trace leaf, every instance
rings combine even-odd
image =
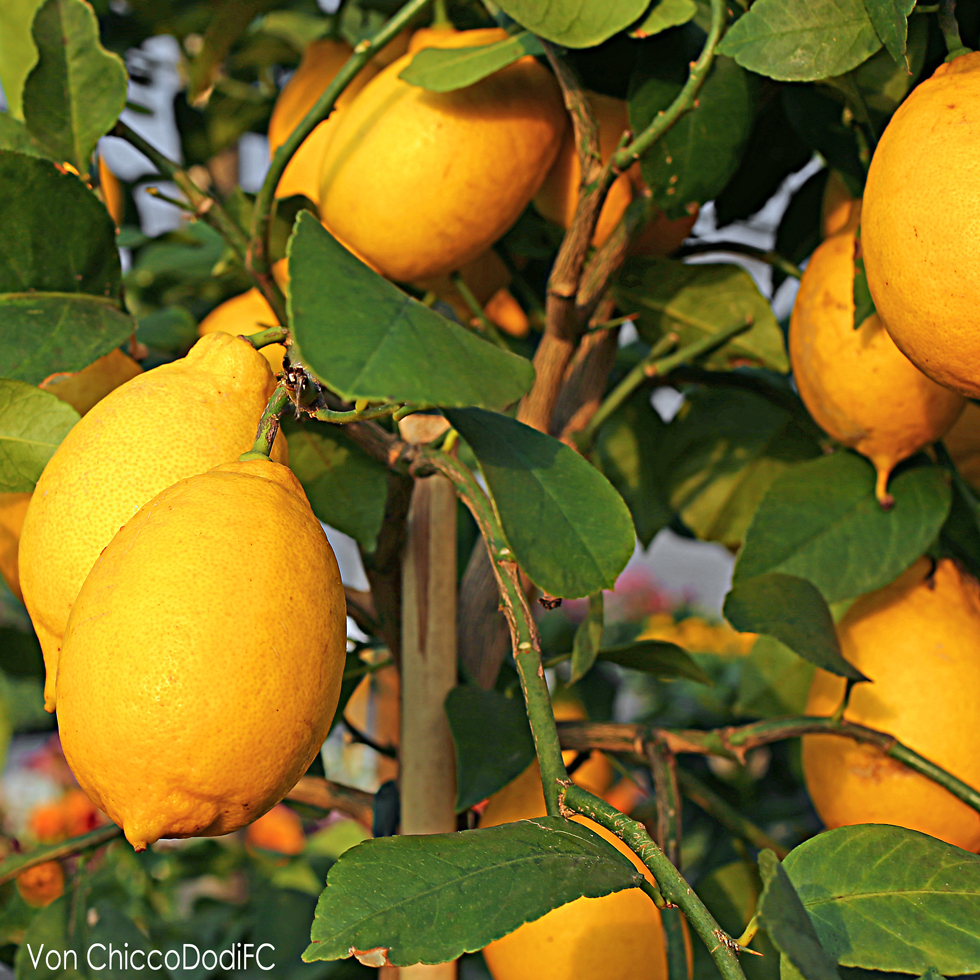
[[[724,615],[735,628],[742,632],[757,632],[773,637],[815,665],[840,676],[857,681],[869,679],[844,659],[830,610],[817,588],[807,580],[792,575],[771,573],[736,581],[725,600]]]
[[[544,49],[539,39],[527,30],[500,41],[476,47],[458,48],[424,48],[416,52],[411,62],[401,72],[398,77],[408,83],[430,91],[443,92],[452,91],[471,85],[526,56],[544,55]]]
[[[686,24],[697,14],[697,6],[694,0],[657,0],[647,12],[643,20],[629,32],[629,37],[641,39],[653,36],[669,28]]]
[[[749,11],[731,26],[718,49],[720,53],[732,57],[743,67],[781,81],[812,81],[843,73],[857,66],[882,46],[862,0],[756,0]]]
[[[461,812],[487,798],[525,771],[535,758],[535,751],[523,699],[519,697],[510,698],[496,691],[466,685],[453,688],[447,696],[445,706],[456,751],[457,777],[456,812]]]
[[[8,113],[0,112],[0,151],[11,151],[34,156],[42,155],[38,147],[34,144],[24,123],[16,119]]]
[[[716,541],[730,548],[739,548],[758,505],[774,480],[796,463],[820,455],[820,447],[813,432],[801,425],[791,414],[760,395],[747,391],[702,388],[689,392],[684,405],[668,425],[656,459],[667,500],[686,525],[701,540]]]
[[[126,340],[135,329],[137,323],[108,300],[83,294],[49,293],[0,293],[0,333],[5,341],[0,347],[0,376],[38,384],[52,373],[78,371]]]
[[[829,167],[840,171],[854,183],[856,190],[863,187],[865,176],[864,166],[861,161],[857,132],[854,126],[846,124],[842,118],[842,108],[839,100],[823,86],[809,85],[793,85],[783,87],[782,96],[787,118],[805,143],[823,156]]]
[[[821,945],[810,919],[785,869],[771,850],[765,849],[759,854],[759,865],[763,883],[763,891],[757,908],[759,925],[766,929],[772,942],[793,965],[805,980],[840,980],[835,961]]]
[[[59,172],[48,160],[13,152],[0,152],[0,226],[5,230],[0,239],[0,293],[39,292],[86,293],[106,297],[118,295],[121,279],[121,267],[115,240],[115,227],[105,207],[76,176]]]
[[[596,434],[590,460],[618,491],[630,509],[638,538],[644,547],[648,547],[656,534],[671,522],[674,514],[665,498],[660,479],[662,469],[660,445],[666,425],[651,404],[649,391],[642,387],[628,399],[601,425]]]
[[[593,666],[598,655],[603,631],[604,618],[603,613],[603,593],[599,591],[589,597],[589,606],[586,616],[578,626],[575,633],[571,661],[571,671],[568,683],[574,684],[588,673]]]
[[[387,470],[344,436],[342,426],[311,422],[285,426],[289,451],[289,465],[304,487],[314,513],[319,520],[354,538],[368,552],[373,552],[383,522],[387,492]]]
[[[37,60],[37,50],[31,34],[31,28],[35,14],[43,0],[4,0],[0,5],[0,87],[3,91],[10,115],[16,120],[23,121],[22,96],[24,82]]]
[[[908,29],[907,19],[917,0],[863,0],[865,8],[877,34],[894,60],[900,64],[904,64]]]
[[[814,671],[814,666],[774,638],[761,635],[743,661],[739,681],[737,698],[733,711],[741,717],[765,718],[783,715],[803,715]]]
[[[869,288],[861,246],[860,228],[858,228],[855,240],[854,271],[852,291],[854,307],[853,326],[855,330],[860,328],[867,318],[876,312],[874,302]]]
[[[0,493],[21,493],[32,492],[44,466],[64,437],[80,417],[76,410],[53,395],[34,386],[20,381],[0,379]]]
[[[538,0],[503,0],[499,5],[502,10],[528,30],[560,45],[572,48],[584,48],[593,47],[629,26],[642,15],[649,4],[649,0],[602,0],[601,4],[590,0],[552,0],[548,3],[542,3]]]
[[[753,124],[758,94],[758,81],[729,58],[717,57],[699,92],[695,108],[682,115],[655,145],[640,158],[642,176],[652,191],[653,201],[671,218],[685,217],[693,203],[701,204],[716,197],[737,170]],[[628,102],[630,126],[638,133],[647,128],[660,112],[667,109],[687,81],[691,62],[698,57],[705,34],[692,24],[677,33],[666,34],[642,44],[630,85]]]
[[[533,368],[528,360],[496,347],[424,306],[372,271],[337,242],[309,212],[303,211],[298,217],[287,251],[290,259],[288,306],[296,356],[323,382],[347,400],[365,398],[373,401],[418,403],[439,406],[472,406],[503,408],[519,399],[533,381]]]
[[[391,965],[444,962],[478,949],[555,908],[583,896],[597,897],[639,885],[642,879],[630,861],[589,829],[559,817],[545,817],[478,830],[425,836],[397,836],[366,841],[347,850],[330,870],[312,927],[312,943],[303,955],[305,961],[343,959],[356,951],[383,950]]]
[[[923,972],[932,967],[949,976],[980,972],[980,857],[915,831],[887,825],[860,825],[827,831],[794,848],[783,865],[806,907],[820,941],[842,966],[908,973]]]
[[[630,643],[601,647],[597,658],[626,668],[645,672],[662,679],[673,679],[682,678],[713,686],[714,682],[683,648],[667,641],[653,640],[637,640]]]
[[[28,927],[15,956],[15,976],[19,979],[29,977],[33,980],[81,980],[85,975],[77,967],[84,962],[84,949],[78,958],[78,942],[74,942],[69,927],[72,894],[62,896],[36,914]],[[42,949],[46,954],[53,950],[60,955],[47,960],[41,954]],[[31,952],[38,961],[32,962]]]
[[[122,59],[104,49],[99,40],[99,24],[91,7],[82,0],[45,0],[34,18],[32,35],[38,51],[38,60],[24,84],[23,109],[27,127],[38,146],[54,159],[71,163],[80,174],[87,175],[96,141],[112,128],[125,107],[128,78]]]
[[[479,409],[448,410],[444,413],[473,450],[478,461],[505,534],[518,563],[537,586],[553,597],[580,598],[611,587],[633,553],[635,540],[632,522],[624,501],[600,473],[575,452],[557,440],[509,417]]]
[[[735,566],[735,581],[776,571],[810,580],[830,603],[853,598],[891,582],[925,552],[938,533],[951,506],[951,490],[940,467],[922,466],[907,469],[891,479],[889,489],[897,502],[889,512],[882,509],[874,496],[875,470],[862,456],[846,451],[795,465],[775,480],[756,512]]]

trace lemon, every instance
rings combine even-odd
[[[465,88],[445,93],[430,92],[398,78],[414,56],[404,55],[373,78],[344,113],[329,140],[322,163],[319,206],[320,216],[327,228],[352,251],[389,278],[409,282],[447,274],[479,256],[511,226],[534,195],[557,154],[567,119],[556,80],[535,58],[526,57]],[[438,40],[439,46],[485,45],[508,36],[500,29],[453,32]]]
[[[175,482],[235,458],[252,447],[259,418],[275,383],[267,362],[247,341],[220,332],[204,336],[185,357],[139,375],[105,396],[70,432],[52,456],[38,481],[24,522],[19,553],[19,570],[24,599],[43,650],[46,668],[45,707],[54,709],[54,682],[60,645],[71,606],[88,572],[118,529],[158,492]],[[277,458],[283,458],[286,444],[280,435],[274,451]]]
[[[868,457],[877,470],[876,496],[884,506],[893,503],[886,486],[893,466],[946,434],[963,410],[965,399],[927,377],[896,347],[877,314],[872,314],[855,331],[853,294],[855,230],[853,225],[825,240],[814,252],[803,275],[791,315],[789,349],[794,378],[801,397],[814,420],[834,439]]]
[[[922,558],[895,582],[856,601],[837,626],[846,659],[872,680],[854,686],[843,719],[884,731],[973,786],[980,786],[980,739],[977,735],[976,708],[980,698],[980,586],[948,559],[940,560],[932,575],[930,561]],[[888,823],[923,832],[973,852],[980,849],[980,815],[933,781],[912,771],[875,747],[838,736],[810,735],[803,737],[803,763],[807,787],[818,813],[829,828],[860,823]],[[805,713],[827,717],[839,709],[845,690],[845,679],[817,669]]]
[[[17,876],[16,881],[17,890],[26,904],[35,908],[44,908],[63,895],[65,879],[61,864],[56,859],[36,865]]]
[[[494,980],[623,980],[667,980],[668,970],[660,912],[643,891],[632,888],[598,898],[580,898],[552,910],[483,948],[483,954]],[[481,828],[545,815],[546,811],[537,762],[491,798],[478,823]],[[592,830],[628,857],[640,872],[652,881],[650,874],[620,839],[589,819],[575,816],[574,820]]]
[[[346,604],[335,557],[298,481],[287,467],[269,460],[225,463],[172,485],[151,499],[113,538],[86,579],[72,608],[58,665],[57,687],[60,736],[66,759],[83,789],[122,829],[136,851],[161,838],[226,834],[252,822],[279,802],[308,767],[326,737],[337,703],[346,654]]]
[[[931,78],[918,85],[893,115],[878,144],[869,168],[862,218],[862,244],[869,287],[877,309],[895,343],[923,372],[938,382],[972,397],[980,396],[980,332],[976,328],[976,298],[980,290],[980,265],[975,248],[980,215],[980,199],[963,189],[974,187],[980,177],[980,159],[976,151],[976,135],[980,126],[980,53],[969,53],[939,67]]]
[[[825,238],[843,231],[856,228],[860,215],[860,201],[854,198],[841,172],[837,170],[831,170],[828,175],[823,194],[821,206],[821,224],[822,236]]]
[[[32,494],[28,492],[22,493],[0,493],[0,574],[9,589],[18,600],[23,601],[23,595],[21,589],[18,562],[18,551],[22,528]]]
[[[109,393],[121,385],[142,373],[142,369],[138,363],[119,349],[115,349],[77,372],[57,373],[46,378],[38,387],[53,394],[76,409],[83,416]]]

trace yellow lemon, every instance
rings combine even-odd
[[[856,601],[837,626],[845,658],[872,680],[853,687],[844,719],[884,731],[973,786],[980,786],[980,739],[977,735],[976,713],[980,689],[980,586],[947,558],[940,561],[931,575],[931,561],[922,558],[895,582]],[[829,828],[860,823],[887,823],[917,830],[974,852],[980,848],[980,815],[937,784],[887,756],[880,749],[839,736],[810,735],[803,738],[803,763],[807,786],[818,813]],[[806,710],[809,715],[830,716],[840,707],[845,689],[844,679],[818,669],[813,680]]]
[[[488,945],[482,952],[494,980],[614,980],[666,980],[668,973],[660,913],[649,897],[639,889],[633,888],[598,898],[581,898],[559,907]],[[546,814],[538,767],[536,762],[491,798],[478,824],[484,828]],[[574,817],[626,855],[650,881],[651,875],[619,838],[587,818]]]
[[[269,123],[268,135],[270,158],[285,141],[311,108],[354,51],[346,42],[336,39],[320,39],[312,42],[306,47],[299,66],[277,97]],[[282,198],[301,193],[317,204],[319,197],[319,172],[324,149],[341,113],[354,99],[357,94],[380,68],[369,61],[354,78],[338,99],[330,116],[319,124],[300,146],[288,163],[277,187],[276,196]]]
[[[356,254],[390,278],[401,281],[415,281],[445,274],[478,257],[512,225],[538,188],[555,157],[567,122],[557,81],[535,58],[527,57],[461,90],[437,94],[407,83],[398,77],[413,55],[406,55],[383,70],[363,89],[338,122],[323,156],[320,190],[320,216],[327,228]],[[507,36],[499,29],[455,32],[438,41],[440,47],[483,45]]]
[[[876,496],[884,506],[893,503],[886,489],[893,466],[930,443],[942,438],[962,412],[965,402],[962,396],[940,385],[925,375],[896,347],[877,314],[868,317],[856,331],[853,326],[854,314],[853,292],[855,233],[853,227],[825,240],[813,254],[804,273],[792,312],[789,335],[789,352],[798,391],[813,419],[834,439],[868,457],[877,469]]]
[[[226,463],[176,483],[152,498],[112,539],[86,579],[72,608],[59,661],[57,682],[60,737],[66,758],[83,789],[122,829],[137,851],[161,837],[213,836],[231,832],[258,818],[279,802],[309,766],[327,734],[337,704],[346,651],[346,603],[336,559],[298,481],[287,467],[269,460]]]
[[[102,194],[102,198],[107,210],[118,228],[124,223],[125,213],[125,200],[122,186],[118,178],[110,169],[100,153],[98,160],[99,187]]]
[[[591,750],[587,758],[575,770],[572,777],[574,782],[597,796],[603,796],[612,784],[614,779],[614,773],[607,757],[601,751]],[[552,705],[555,721],[585,721],[588,717],[584,705],[576,696],[567,691],[561,691],[554,696]],[[565,764],[570,765],[579,753],[570,749],[562,753]]]
[[[39,386],[75,408],[83,416],[110,392],[143,372],[139,364],[117,347],[80,371],[54,374],[45,379]]]
[[[28,492],[22,493],[0,493],[0,574],[7,586],[18,600],[23,601],[18,566],[18,551],[22,528],[32,494]]]
[[[259,418],[275,383],[266,360],[245,341],[220,332],[203,337],[185,357],[141,374],[111,392],[72,429],[50,459],[37,484],[23,526],[19,555],[20,579],[25,602],[41,644],[46,666],[45,706],[54,709],[54,682],[59,651],[69,612],[85,577],[115,533],[153,496],[176,481],[231,460],[252,447]],[[275,448],[276,458],[284,458],[285,442],[280,435]]]
[[[821,222],[822,236],[825,238],[843,231],[856,228],[860,215],[860,200],[854,198],[840,171],[832,169],[828,175],[823,194],[821,208]]]
[[[980,178],[980,157],[975,150],[980,129],[980,53],[969,53],[939,67],[931,78],[918,85],[893,115],[878,144],[869,169],[862,216],[862,244],[869,287],[877,309],[897,346],[924,372],[938,382],[972,397],[980,396],[980,331],[976,330],[977,296],[980,291],[980,264],[976,252],[977,228],[980,224],[980,199],[963,189],[975,186]]]

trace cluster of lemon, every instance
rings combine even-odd
[[[489,321],[512,336],[523,336],[529,329],[528,317],[509,291],[511,272],[492,247],[532,200],[541,216],[567,229],[578,201],[580,169],[572,131],[554,75],[529,56],[464,89],[442,94],[425,90],[398,78],[417,51],[430,47],[449,48],[487,45],[508,37],[500,28],[460,30],[432,27],[401,34],[367,64],[344,91],[330,117],[318,125],[290,161],[277,187],[277,196],[303,195],[316,205],[324,225],[355,254],[380,273],[446,302],[461,322],[470,323],[475,315],[451,276],[457,272]],[[275,104],[268,131],[271,154],[282,145],[353,52],[349,45],[335,38],[313,41]],[[201,335],[218,329],[248,334],[276,324],[275,314],[258,291],[253,289],[222,304],[199,325]],[[635,254],[668,254],[679,247],[697,219],[696,214],[672,221],[661,215],[648,222],[632,247]],[[647,193],[637,165],[614,182],[599,219],[592,245],[606,242],[634,195]],[[612,155],[629,124],[626,103],[594,92],[589,97],[598,124],[603,160]],[[264,349],[274,367],[280,367],[283,349],[278,344]],[[286,262],[280,260],[274,272],[282,284],[287,278]]]
[[[801,282],[790,323],[790,352],[796,386],[811,415],[831,437],[867,456],[878,470],[877,497],[885,507],[894,504],[886,486],[894,465],[942,438],[967,480],[977,486],[980,453],[980,410],[966,398],[980,395],[980,336],[975,327],[978,274],[975,257],[980,206],[964,190],[977,174],[974,135],[980,122],[980,53],[955,58],[918,86],[893,116],[874,153],[863,200],[850,200],[839,181],[829,182],[825,210],[825,240],[812,255]],[[856,602],[837,627],[845,656],[874,682],[855,687],[843,718],[886,731],[974,786],[980,785],[974,714],[980,691],[980,587],[947,558],[934,564],[924,558],[893,584]],[[804,738],[804,767],[811,798],[828,827],[865,822],[893,823],[919,830],[973,851],[980,849],[980,815],[929,780],[896,763],[879,750],[829,735]],[[841,706],[845,680],[818,670],[810,694],[807,713],[828,716]],[[876,311],[855,329],[853,290],[856,256],[862,256]]]
[[[146,372],[118,351],[75,376],[53,380],[47,385],[85,412],[46,465],[33,494],[15,501],[25,512],[16,567],[7,555],[5,578],[24,600],[42,647],[46,671],[45,707],[57,711],[64,754],[85,793],[120,826],[137,850],[162,837],[222,834],[235,830],[273,807],[303,773],[321,746],[336,707],[346,650],[345,599],[335,557],[299,483],[286,465],[286,443],[278,437],[269,458],[237,460],[253,446],[257,424],[276,381],[265,359],[243,338],[217,332],[201,339],[186,357]]]

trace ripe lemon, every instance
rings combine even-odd
[[[834,439],[868,457],[877,469],[876,496],[885,507],[893,503],[886,485],[893,467],[928,444],[942,438],[960,415],[966,400],[927,377],[896,347],[877,314],[873,314],[855,331],[853,293],[855,233],[853,227],[827,239],[814,252],[803,275],[792,312],[789,335],[789,349],[794,378],[801,397],[814,420]]]
[[[971,785],[980,786],[980,740],[977,735],[976,710],[980,696],[980,586],[948,559],[940,560],[932,576],[929,560],[922,558],[897,581],[856,601],[837,626],[845,658],[873,681],[854,686],[844,719],[886,732]],[[910,770],[875,747],[837,736],[810,735],[803,737],[803,764],[807,787],[818,813],[829,828],[860,823],[888,823],[920,831],[971,851],[980,850],[980,815],[929,779]],[[844,679],[817,669],[806,708],[809,715],[828,716],[839,708],[845,689]]]
[[[975,247],[980,216],[980,200],[963,189],[975,186],[980,176],[980,160],[975,149],[980,128],[980,53],[970,53],[940,66],[931,78],[918,85],[893,115],[874,153],[869,170],[862,217],[862,243],[868,282],[875,305],[895,343],[920,369],[936,381],[972,397],[980,396],[980,334],[976,327],[976,298],[980,290],[980,266]]]
[[[152,498],[112,539],[86,579],[72,608],[59,661],[57,682],[60,737],[66,758],[84,791],[115,821],[138,852],[160,837],[219,836],[248,824],[278,803],[308,767],[326,736],[337,704],[346,651],[346,603],[336,559],[298,481],[287,467],[269,460],[226,463],[176,483]]]
[[[123,189],[119,179],[108,166],[100,154],[98,158],[98,166],[99,186],[105,206],[118,229],[124,223],[125,213],[125,201]]]
[[[598,898],[580,898],[551,911],[485,947],[483,954],[494,980],[595,980],[666,980],[668,972],[660,912],[645,893],[633,888]],[[538,767],[536,762],[491,798],[479,821],[479,827],[489,827],[546,814]],[[619,838],[587,818],[575,817],[575,821],[588,827],[626,855],[650,881],[651,875]]]
[[[821,222],[822,236],[826,238],[843,231],[856,228],[860,217],[860,200],[854,198],[841,172],[837,170],[831,170],[828,175],[823,194],[821,208]]]
[[[0,574],[9,589],[18,600],[23,601],[18,564],[18,551],[22,528],[32,494],[26,493],[0,493]]]
[[[964,410],[957,421],[944,438],[944,443],[962,476],[970,485],[976,493],[980,493],[980,406],[972,402],[968,401]]]
[[[598,796],[603,796],[614,781],[614,773],[608,758],[601,751],[591,750],[587,759],[575,769],[572,778],[575,783]],[[566,690],[556,693],[552,703],[553,714],[556,721],[585,721],[588,717],[584,705],[574,694]],[[570,765],[579,753],[572,750],[567,750],[562,753],[565,764]]]
[[[556,80],[535,58],[527,57],[461,90],[443,93],[430,92],[398,79],[413,56],[406,55],[383,70],[366,86],[342,116],[327,145],[322,164],[319,209],[324,225],[342,242],[392,280],[413,281],[445,274],[478,257],[512,225],[537,190],[556,156],[567,120]],[[483,45],[507,36],[499,29],[457,32],[437,41],[441,47]]]
[[[244,340],[220,332],[204,336],[185,357],[139,375],[105,396],[69,433],[49,461],[38,481],[24,522],[19,553],[19,570],[24,599],[43,650],[46,668],[45,707],[54,709],[54,684],[58,654],[71,606],[87,574],[116,531],[159,491],[181,479],[234,459],[252,446],[258,420],[275,384],[267,361]],[[275,450],[276,458],[284,458],[286,442],[279,436]]]
[[[222,332],[234,335],[249,336],[271,327],[279,325],[277,317],[268,302],[259,290],[255,287],[222,303],[204,318],[198,326],[198,335],[202,337],[212,332]],[[260,352],[269,363],[273,373],[282,373],[286,347],[282,344],[272,344],[261,348]],[[273,265],[273,275],[280,287],[285,289],[288,282],[288,267],[286,259],[281,259]]]

